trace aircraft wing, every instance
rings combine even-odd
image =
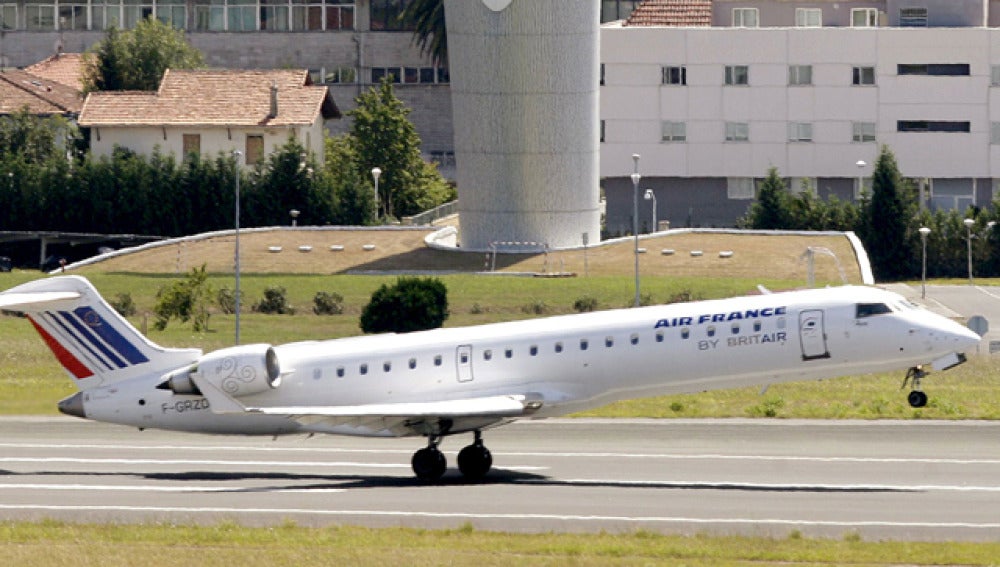
[[[522,417],[533,413],[542,406],[542,397],[536,394],[516,394],[441,401],[358,405],[352,406],[298,406],[276,407],[248,407],[245,411],[273,415],[302,416],[314,416],[340,418],[363,418],[376,417],[399,418],[423,418],[432,417],[445,418],[468,417]]]

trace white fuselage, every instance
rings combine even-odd
[[[893,370],[904,370],[968,348],[976,337],[960,324],[911,305],[898,295],[868,287],[844,287],[590,313],[470,327],[289,344],[273,347],[283,371],[280,387],[240,400],[255,407],[355,406],[464,399],[527,392],[539,394],[544,403],[532,417],[554,417],[624,399]],[[216,433],[269,434],[316,432],[380,436],[417,434],[411,430],[385,427],[378,418],[345,423],[267,415],[214,413],[206,398],[156,388],[164,379],[158,374],[85,391],[83,400],[87,418],[136,426]],[[480,429],[510,420],[471,418],[455,423],[450,433]]]

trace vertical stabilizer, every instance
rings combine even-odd
[[[0,293],[0,309],[23,312],[79,389],[83,390],[124,380],[146,374],[167,372],[196,361],[202,354],[199,349],[169,349],[157,345],[146,338],[104,300],[89,281],[79,276],[62,276],[29,282]]]

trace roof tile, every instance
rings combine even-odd
[[[624,26],[711,26],[712,16],[712,0],[644,0],[626,21]]]
[[[79,114],[83,105],[83,98],[80,91],[54,81],[37,76],[24,70],[13,69],[0,72],[0,114],[11,114],[20,111],[26,107],[30,113],[42,115],[65,114]]]

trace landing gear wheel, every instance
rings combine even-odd
[[[472,480],[480,480],[488,473],[492,465],[492,456],[489,450],[477,440],[474,444],[465,447],[459,452],[458,459],[458,468],[465,478]]]
[[[928,397],[923,391],[915,390],[910,392],[907,399],[910,406],[914,408],[921,408],[925,407],[928,401]]]
[[[417,478],[423,482],[434,482],[440,479],[445,472],[447,465],[446,458],[436,446],[437,445],[434,445],[415,451],[411,461],[412,468]]]

